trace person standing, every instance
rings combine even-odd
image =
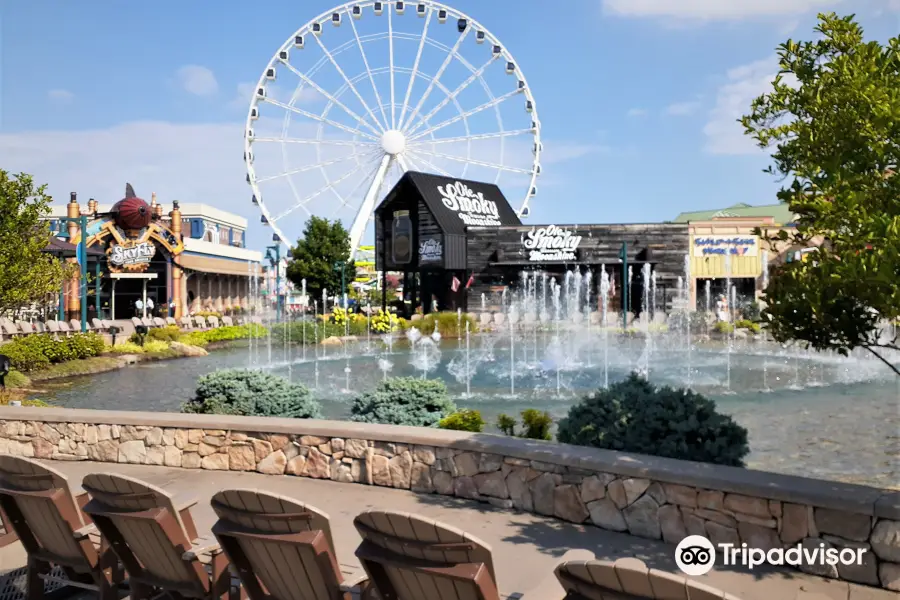
[[[146,304],[148,314],[152,317],[153,315],[153,311],[155,306],[153,301],[152,298],[148,298]]]
[[[135,302],[134,307],[135,305],[135,316],[139,317],[139,318],[143,316],[144,303],[143,302],[139,297]]]

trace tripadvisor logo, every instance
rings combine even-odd
[[[730,543],[722,543],[715,545],[704,536],[692,535],[683,539],[675,549],[675,562],[680,570],[690,576],[699,576],[708,573],[716,563],[717,554],[721,555],[721,565],[726,566],[744,566],[751,570],[755,567],[763,565],[784,566],[838,566],[862,565],[866,548],[837,548],[821,543],[816,546],[806,546],[799,544],[786,548],[763,549],[750,547],[745,543],[738,545]]]

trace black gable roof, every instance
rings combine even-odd
[[[453,178],[413,171],[408,171],[386,197],[385,204],[390,203],[395,196],[394,190],[400,190],[407,186],[412,186],[420,196],[445,234],[456,235],[465,235],[466,226],[483,226],[494,227],[504,225],[522,225],[520,220],[497,185],[489,183]]]

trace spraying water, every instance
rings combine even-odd
[[[608,341],[608,298],[610,286],[609,275],[603,266],[601,273],[601,282],[600,286],[602,319],[603,333],[604,365],[604,388],[609,388],[609,372]]]
[[[691,335],[691,328],[692,316],[695,306],[691,301],[693,284],[692,280],[691,265],[691,258],[689,254],[685,254],[684,259],[685,292],[684,299],[685,313],[684,322],[687,352],[687,387],[691,389],[692,383],[692,353],[693,347]]]

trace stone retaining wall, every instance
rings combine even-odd
[[[900,492],[769,473],[482,434],[340,422],[14,407],[0,407],[0,453],[56,460],[83,460],[215,470],[254,471],[266,474],[308,477],[442,494],[480,501],[505,509],[517,509],[676,544],[688,534],[704,535],[714,542],[764,548],[782,547],[799,543],[810,547],[867,548],[862,567],[828,566],[802,569],[814,574],[900,591]]]

